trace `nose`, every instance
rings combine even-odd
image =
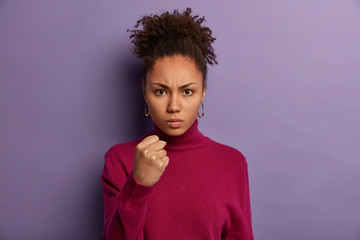
[[[172,113],[180,112],[181,111],[181,107],[180,102],[178,98],[179,97],[175,95],[177,94],[175,94],[171,96],[169,100],[169,103],[167,108],[167,112]]]

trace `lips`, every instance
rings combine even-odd
[[[166,121],[170,127],[175,128],[177,128],[181,126],[183,122],[181,119],[171,119]]]

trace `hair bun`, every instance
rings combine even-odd
[[[156,58],[156,52],[160,51],[163,55],[167,55],[163,50],[159,50],[159,45],[169,46],[173,46],[177,44],[179,40],[183,40],[197,46],[200,51],[204,61],[212,65],[217,63],[215,54],[211,44],[217,39],[211,36],[212,32],[209,27],[201,26],[205,19],[205,17],[200,17],[197,15],[191,16],[192,8],[187,8],[184,12],[180,13],[178,10],[174,10],[173,13],[165,12],[160,15],[148,15],[137,21],[137,23],[134,27],[134,30],[127,30],[131,32],[130,37],[134,46],[134,51],[137,56],[143,58]],[[138,29],[141,25],[143,29]]]

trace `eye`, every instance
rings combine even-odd
[[[161,89],[159,89],[154,92],[158,95],[164,95],[166,93],[165,90]]]
[[[188,95],[189,96],[193,94],[193,91],[189,89],[187,89],[184,91],[185,95]]]

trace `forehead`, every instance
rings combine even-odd
[[[148,72],[146,76],[146,81],[150,83],[156,82],[165,84],[170,86],[173,85],[182,85],[191,82],[198,83],[202,83],[202,73],[197,67],[194,61],[190,58],[179,55],[174,56],[161,58],[156,60],[151,71]]]

